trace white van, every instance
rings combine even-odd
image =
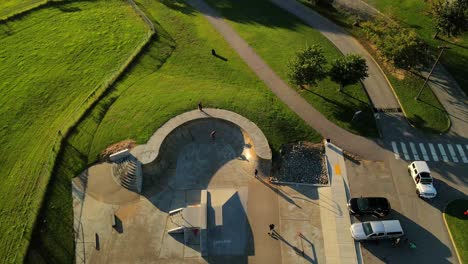
[[[413,161],[408,167],[408,171],[414,182],[416,186],[416,192],[419,197],[430,199],[436,197],[437,192],[433,185],[433,179],[430,172],[428,165],[425,161]]]
[[[353,238],[357,241],[368,240],[387,239],[391,239],[400,237],[404,235],[404,233],[400,223],[398,220],[387,220],[385,221],[375,221],[356,223],[352,224],[350,230]]]

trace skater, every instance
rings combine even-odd
[[[214,129],[210,134],[211,139],[214,140],[215,140],[216,132]]]
[[[274,231],[275,225],[274,224],[270,224],[269,226],[269,230],[268,234],[271,236],[274,234],[275,230]]]
[[[203,112],[203,109],[201,101],[198,103],[198,107],[199,111]]]

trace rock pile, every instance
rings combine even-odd
[[[328,184],[329,181],[326,167],[327,166],[324,154],[324,149],[322,144],[314,144],[306,142],[298,142],[300,143],[283,145],[281,151],[281,164],[278,172],[277,179],[278,181],[287,182],[291,182],[313,184]]]

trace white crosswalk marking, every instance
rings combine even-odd
[[[466,163],[468,163],[468,160],[466,156],[464,151],[463,150],[462,146],[460,144],[456,144],[456,146],[460,155],[460,158],[461,156],[463,162]]]
[[[428,144],[432,155],[433,160],[435,161],[439,161],[438,157],[433,144],[431,143]]]
[[[415,159],[413,160],[420,160],[419,155],[417,151],[414,143],[412,142],[408,143],[410,144],[410,147],[412,152]]]
[[[449,148],[450,155],[451,155],[454,162],[456,163],[460,162],[459,161],[454,150],[453,146],[451,144],[447,144],[448,150]]]
[[[403,142],[400,142],[400,146],[401,144],[403,155],[404,153],[405,160],[410,160],[410,159],[406,146]]]
[[[391,142],[395,158],[395,159],[399,160],[400,158],[399,152],[398,151],[397,144],[393,141]]]
[[[423,158],[425,161],[429,161],[429,157],[426,150],[424,145],[423,143],[419,143],[419,146],[421,150],[423,157]]]
[[[447,156],[442,144],[438,144],[438,147],[441,153],[442,157],[442,159],[446,162],[450,161],[448,160],[448,156]]]

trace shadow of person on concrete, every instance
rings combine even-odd
[[[275,230],[274,229],[271,235],[272,238],[277,239],[288,246],[289,247],[298,255],[302,256],[307,262],[311,263],[315,263],[314,259],[313,259],[302,250],[297,247],[293,245],[288,241],[280,234]]]
[[[448,247],[430,232],[420,225],[395,210],[391,214],[391,218],[394,219],[399,220],[405,233],[403,239],[407,238],[411,242],[415,243],[416,247],[414,250],[404,243],[395,248],[392,244],[394,240],[389,240],[367,241],[361,242],[361,246],[365,248],[370,253],[385,263],[436,263],[440,264],[449,263],[453,263],[448,259],[454,257]]]

